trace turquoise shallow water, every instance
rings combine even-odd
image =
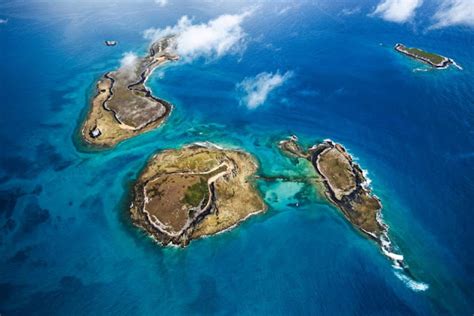
[[[286,3],[275,5],[264,3],[242,24],[250,39],[244,52],[211,61],[197,60],[189,64],[170,65],[156,72],[148,82],[155,94],[172,102],[176,106],[167,123],[161,128],[122,143],[113,150],[90,153],[75,147],[75,131],[101,74],[117,66],[124,51],[144,52],[148,42],[140,35],[145,28],[172,25],[184,14],[195,16],[195,21],[206,21],[224,13],[236,13],[250,3],[199,4],[192,2],[175,2],[163,8],[144,2],[67,3],[9,1],[0,3],[0,13],[10,20],[0,27],[0,96],[1,102],[0,151],[0,313],[7,315],[58,314],[261,314],[390,315],[470,314],[474,306],[472,203],[474,168],[473,30],[459,27],[426,32],[420,24],[405,26],[395,25],[361,14],[345,17],[337,14],[351,2],[304,3],[279,16]],[[260,162],[262,175],[302,173],[308,167],[281,156],[276,147],[277,141],[293,132],[308,144],[327,138],[343,143],[369,173],[374,191],[384,203],[383,215],[390,228],[390,237],[399,247],[416,278],[430,286],[426,291],[414,291],[396,276],[390,264],[373,243],[360,236],[309,184],[285,182],[258,182],[258,186],[270,207],[267,213],[253,217],[230,232],[193,242],[187,249],[161,248],[130,224],[127,212],[129,187],[148,158],[157,151],[197,141],[209,141],[250,151]],[[264,105],[252,111],[239,104],[237,83],[262,71],[275,72],[294,71],[292,79],[272,94]],[[455,58],[465,70],[414,72],[420,65],[395,53],[391,48],[396,41],[431,49]],[[121,43],[112,49],[101,45],[104,38],[116,39]],[[376,3],[366,2],[360,10],[369,10]]]

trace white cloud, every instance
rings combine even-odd
[[[119,71],[121,75],[129,80],[131,80],[135,79],[136,75],[137,65],[138,67],[139,58],[135,53],[131,52],[126,52],[123,56],[120,62],[120,66]]]
[[[8,19],[4,19],[0,18],[0,24],[7,24],[8,23]]]
[[[360,13],[361,9],[360,7],[355,7],[353,8],[346,8],[342,9],[342,10],[339,15],[346,16],[354,15],[355,14]]]
[[[168,0],[155,0],[155,3],[162,7],[163,7],[168,4]]]
[[[399,23],[403,23],[411,19],[415,14],[416,9],[421,6],[423,0],[382,0],[377,6],[375,10],[371,15],[377,15],[388,21]]]
[[[138,60],[138,56],[134,53],[132,52],[128,52],[124,54],[120,62],[121,63],[120,68],[121,69],[135,69],[137,65]]]
[[[288,12],[292,7],[290,6],[286,6],[282,8],[283,9],[278,10],[277,15],[282,15]]]
[[[474,27],[474,0],[444,0],[439,9],[435,14],[434,18],[436,22],[431,28],[438,28],[445,27],[453,25],[465,25],[469,26]]]
[[[177,24],[171,27],[169,26],[163,29],[149,29],[144,32],[144,38],[154,41],[168,35],[176,35],[176,51],[181,58],[186,61],[190,61],[196,58],[203,57],[210,59],[218,58],[228,53],[235,53],[241,51],[245,46],[245,39],[246,35],[241,26],[244,19],[251,14],[251,11],[247,11],[241,14],[232,15],[226,14],[218,17],[205,23],[197,24],[193,24],[193,20],[186,16],[181,17]]]
[[[260,73],[254,77],[249,78],[245,78],[242,82],[237,85],[237,89],[242,91],[244,95],[241,100],[241,104],[245,104],[249,109],[254,109],[263,104],[266,100],[270,92],[284,84],[293,74],[293,73],[289,71],[282,75],[277,70],[276,74],[264,72]]]

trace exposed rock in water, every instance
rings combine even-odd
[[[105,43],[106,46],[115,46],[119,43],[116,41],[110,40],[106,40]]]

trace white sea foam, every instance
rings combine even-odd
[[[385,255],[390,258],[397,261],[403,261],[404,259],[403,255],[397,254],[389,251],[383,247],[382,246],[382,250]]]
[[[383,220],[383,218],[381,212],[379,212],[376,217],[379,224],[386,228],[386,230],[382,236],[381,235],[380,240],[381,245],[380,247],[384,255],[388,257],[388,258],[392,260],[393,266],[394,268],[401,269],[403,264],[404,256],[400,254],[395,253],[394,250],[396,250],[392,245],[392,243],[389,238],[388,235],[387,230],[388,232],[389,227]]]
[[[452,61],[454,66],[460,70],[463,70],[463,68],[453,60]]]
[[[415,68],[414,70],[413,68],[413,72],[426,72],[430,70],[426,68]]]
[[[213,148],[221,150],[224,148],[220,146],[211,142],[207,141],[203,142],[196,142],[191,145],[190,146],[195,145],[202,147],[209,148]],[[186,146],[186,147],[190,147],[188,146]]]
[[[418,292],[419,291],[426,291],[429,287],[429,285],[425,283],[421,282],[416,282],[418,281],[413,280],[404,274],[397,271],[394,271],[395,275],[408,287],[413,290]]]
[[[386,238],[382,238],[380,239],[381,241],[382,246],[387,248],[390,247],[391,244],[390,241],[389,242]]]
[[[428,289],[429,285],[425,283],[416,281],[407,276],[404,272],[405,267],[404,263],[404,255],[394,252],[399,250],[396,246],[394,247],[388,235],[389,226],[385,223],[383,219],[383,215],[380,210],[376,215],[377,222],[386,229],[382,235],[378,237],[366,231],[364,231],[368,234],[374,236],[375,239],[379,239],[380,243],[380,248],[384,255],[392,261],[392,267],[395,269],[394,272],[399,279],[404,282],[406,286],[415,291],[424,291]],[[365,190],[370,190],[371,185],[372,181],[368,176],[369,172],[363,168],[362,171],[365,181],[361,184]],[[352,154],[346,149],[347,151],[353,158],[355,162],[358,162],[358,158]],[[333,142],[329,139],[326,139],[325,142]],[[374,195],[377,199],[379,198],[375,195]]]
[[[365,181],[361,184],[365,189],[369,189],[372,182],[372,181],[368,176],[369,173],[368,170],[364,169],[362,169],[363,175],[365,179]]]

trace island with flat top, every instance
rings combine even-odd
[[[146,80],[157,67],[169,61],[177,60],[179,58],[169,49],[173,44],[173,37],[169,36],[152,43],[146,56],[132,58],[125,64],[115,71],[106,73],[97,83],[97,93],[92,100],[89,110],[81,128],[82,139],[89,145],[100,147],[112,147],[124,140],[158,127],[169,115],[172,109],[172,105],[166,101],[155,97],[145,85]]]
[[[322,142],[307,149],[305,149],[299,144],[297,136],[292,136],[288,139],[282,140],[279,144],[280,149],[289,156],[305,159],[310,162],[319,176],[320,176],[325,196],[341,211],[346,219],[355,227],[366,236],[375,241],[380,245],[383,253],[391,259],[397,267],[403,267],[403,255],[395,254],[387,233],[387,227],[383,222],[381,218],[381,213],[382,205],[380,201],[371,191],[368,187],[368,183],[361,168],[353,159],[343,146],[328,140]]]
[[[438,68],[446,68],[450,65],[455,63],[452,59],[433,53],[427,52],[417,48],[409,48],[402,44],[398,43],[394,47],[394,49],[403,54],[428,64],[433,67]]]
[[[232,228],[252,215],[265,211],[267,208],[253,182],[258,166],[256,160],[249,154],[240,150],[224,149],[209,143],[196,143],[179,149],[161,151],[150,159],[134,185],[134,194],[130,209],[131,218],[134,224],[142,228],[152,237],[162,245],[175,245],[184,247],[192,240],[204,236],[212,235]]]

